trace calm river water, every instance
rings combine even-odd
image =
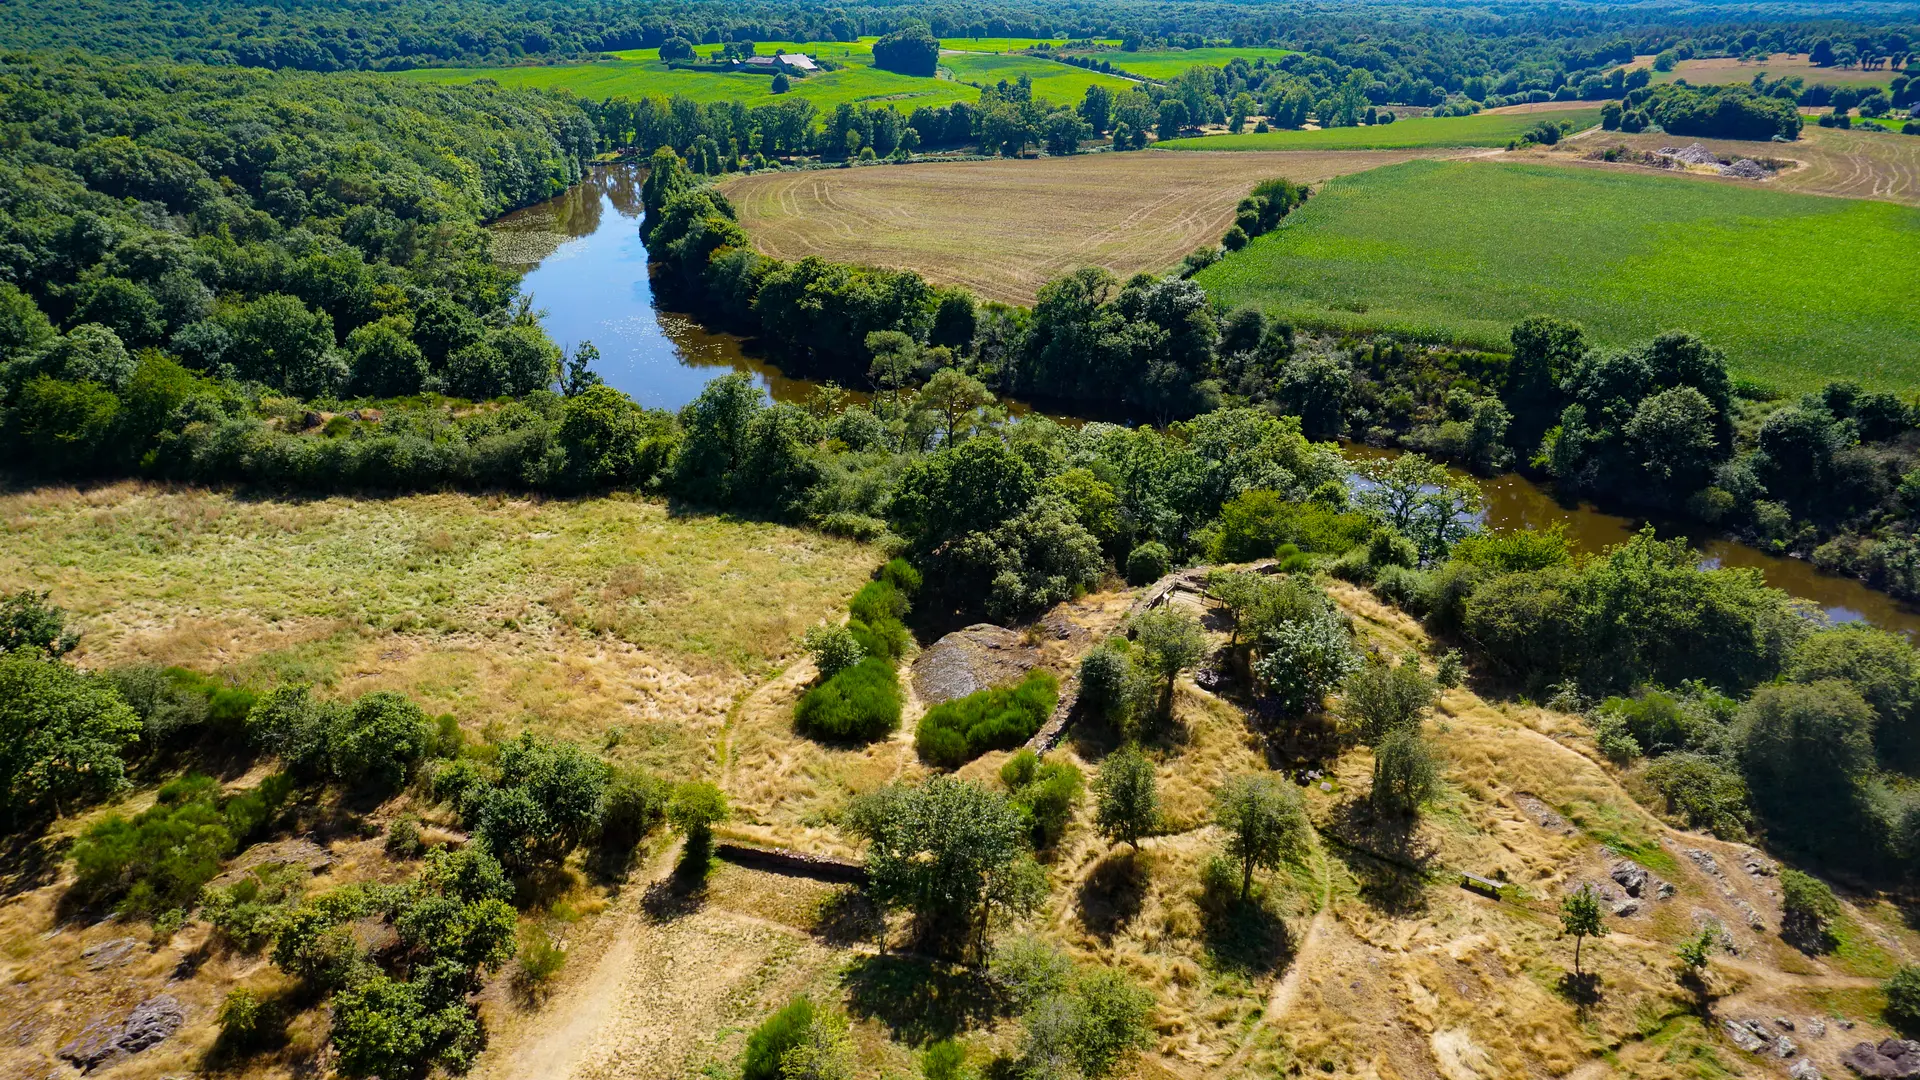
[[[814,384],[785,376],[774,366],[748,353],[738,337],[706,331],[689,317],[657,310],[647,274],[646,253],[638,235],[641,172],[633,167],[598,169],[588,180],[555,199],[508,215],[494,225],[496,258],[524,273],[523,289],[531,295],[550,337],[568,349],[591,340],[602,355],[597,370],[605,381],[648,407],[676,409],[693,399],[710,379],[735,371],[750,372],[773,398],[794,402],[804,399]],[[1820,605],[1834,621],[1869,621],[1920,642],[1920,613],[1852,579],[1825,574],[1805,561],[1774,556],[1728,540],[1703,535],[1694,539],[1711,564],[1759,568],[1770,584]],[[1487,497],[1487,522],[1496,527],[1545,527],[1560,523],[1583,550],[1596,551],[1629,538],[1641,523],[1584,506],[1563,506],[1546,490],[1517,474],[1481,482]],[[1349,446],[1352,456],[1377,456],[1393,452]]]

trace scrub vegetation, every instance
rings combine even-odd
[[[1906,191],[1882,124],[1914,108],[1914,26],[1863,15],[1791,23],[1745,10],[1666,24],[1644,11],[1517,9],[1465,21],[1405,7],[1323,12],[1150,0],[1073,7],[1001,0],[967,11],[763,1],[503,7],[474,0],[287,8],[54,0],[0,12],[0,494],[0,1074],[236,1077],[1086,1080],[1156,1077],[1838,1074],[1920,1016],[1920,937],[1901,910],[1920,867],[1920,650],[1886,629],[1832,625],[1807,604],[1652,527],[1582,552],[1557,528],[1486,529],[1476,475],[1528,469],[1565,497],[1701,527],[1920,597],[1920,444]],[[645,409],[606,382],[591,343],[553,344],[483,222],[571,185],[592,162],[645,161],[642,232],[654,294],[816,383],[804,398],[769,402],[749,374],[722,375],[676,412]],[[1742,145],[1753,166],[1656,177],[1634,139]],[[1808,74],[1699,87],[1655,72],[1804,52]],[[734,71],[809,41],[826,71]],[[1341,149],[1174,154],[1239,138]],[[1376,446],[1356,467],[1336,439]]]

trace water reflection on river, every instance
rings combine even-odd
[[[591,341],[602,355],[596,369],[605,381],[647,407],[677,409],[693,399],[710,380],[733,371],[749,372],[777,400],[799,401],[806,396],[812,384],[784,377],[777,369],[748,354],[737,337],[708,332],[688,317],[656,310],[647,270],[646,253],[638,234],[642,172],[633,166],[595,169],[588,179],[559,197],[509,215],[493,225],[496,260],[525,274],[521,287],[545,313],[543,324],[552,338],[570,352],[583,341]]]
[[[776,400],[803,401],[814,384],[789,377],[750,353],[738,337],[708,332],[688,317],[656,310],[639,233],[641,170],[630,166],[595,170],[588,180],[555,199],[509,215],[494,226],[496,258],[513,269],[526,271],[522,286],[546,314],[542,322],[554,340],[569,349],[590,339],[602,355],[597,369],[606,382],[649,407],[676,409],[693,399],[709,380],[732,371],[749,372]],[[1835,622],[1864,620],[1920,640],[1920,613],[1852,579],[1825,574],[1805,561],[1774,556],[1721,538],[1697,539],[1710,564],[1758,568],[1770,584],[1820,605]],[[1544,528],[1559,523],[1582,550],[1594,552],[1630,538],[1638,523],[1584,506],[1562,506],[1543,488],[1512,474],[1484,482],[1487,523],[1498,528]],[[1378,456],[1392,452],[1349,446],[1350,457]]]

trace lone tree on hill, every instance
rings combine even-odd
[[[1287,861],[1299,857],[1306,849],[1310,827],[1298,793],[1270,774],[1245,774],[1229,780],[1216,797],[1215,819],[1228,833],[1227,854],[1242,863],[1241,901],[1249,899],[1255,866],[1276,870]]]
[[[1134,744],[1129,743],[1108,757],[1102,764],[1093,785],[1096,797],[1096,824],[1101,832],[1117,841],[1125,841],[1137,852],[1140,838],[1155,829],[1159,818],[1157,789],[1154,768]]]
[[[1581,949],[1585,936],[1604,937],[1608,931],[1603,921],[1598,897],[1591,885],[1583,885],[1580,889],[1564,899],[1561,909],[1563,932],[1576,938],[1575,973],[1576,978],[1584,978],[1581,966]]]

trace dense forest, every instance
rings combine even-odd
[[[94,408],[81,398],[43,399],[47,379],[86,373],[97,385],[124,390],[145,350],[162,346],[200,370],[267,382],[312,397],[347,388],[382,396],[414,392],[430,377],[480,397],[541,387],[551,346],[525,313],[511,310],[518,283],[492,262],[485,219],[562,190],[579,179],[596,146],[594,130],[576,105],[539,93],[418,87],[366,76],[340,77],[17,57],[0,66],[0,111],[9,135],[0,161],[0,273],[7,353],[39,358],[7,369],[7,393],[68,411]]]

